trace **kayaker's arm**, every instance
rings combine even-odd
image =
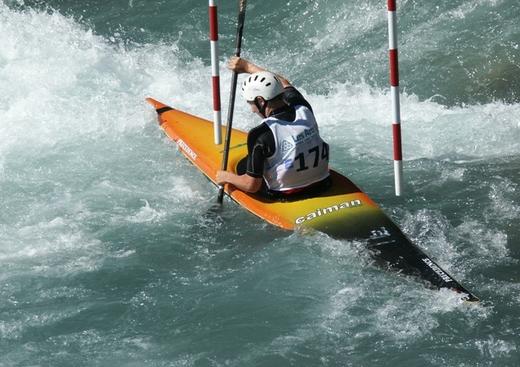
[[[219,185],[222,185],[228,183],[233,185],[238,189],[246,192],[253,193],[259,191],[262,185],[263,179],[251,176],[247,174],[241,175],[237,175],[233,173],[226,171],[218,171],[216,175],[216,180]]]
[[[247,73],[252,74],[258,72],[269,71],[243,58],[238,57],[234,56],[230,58],[228,64],[228,68],[233,71],[239,74],[242,73]],[[280,75],[275,73],[284,88],[292,86],[287,79]]]

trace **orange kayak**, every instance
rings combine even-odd
[[[258,194],[251,194],[235,189],[229,185],[225,185],[225,193],[241,206],[253,214],[274,225],[289,230],[300,228],[311,228],[327,234],[334,238],[366,241],[367,246],[376,259],[404,273],[414,275],[426,280],[437,288],[449,288],[461,293],[462,298],[468,301],[478,301],[477,297],[467,290],[443,270],[418,247],[412,243],[379,207],[362,191],[346,177],[331,169],[332,184],[330,188],[314,197],[293,201],[277,201]],[[221,166],[224,144],[215,145],[213,141],[213,126],[212,122],[173,108],[151,98],[146,99],[155,109],[158,114],[159,123],[164,131],[176,144],[185,157],[216,185],[215,175]],[[228,170],[238,173],[243,173],[247,151],[247,133],[233,128],[231,135]]]

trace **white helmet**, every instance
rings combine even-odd
[[[284,88],[281,83],[278,79],[273,73],[266,71],[262,71],[250,75],[244,82],[242,86],[242,91],[244,96],[246,100],[250,102],[255,100],[255,98],[259,96],[263,98],[268,101],[274,98],[282,93]]]

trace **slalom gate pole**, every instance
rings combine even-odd
[[[392,113],[393,119],[392,123],[393,129],[393,148],[394,170],[395,194],[397,196],[402,196],[403,175],[402,156],[401,133],[400,101],[399,96],[399,84],[398,61],[397,40],[396,17],[396,0],[387,0],[388,14],[388,27],[389,49],[390,80],[392,104]]]
[[[220,88],[219,63],[218,58],[219,54],[218,49],[218,28],[217,9],[216,0],[209,0],[209,33],[211,52],[212,78],[213,104],[214,139],[215,145],[220,145],[222,141],[221,130],[222,123],[221,120],[221,111]]]
[[[234,70],[232,76],[231,89],[229,101],[226,132],[222,164],[222,170],[226,170],[228,162],[230,144],[234,109],[238,75]],[[247,0],[239,0],[239,9],[237,27],[235,55],[236,57],[240,57],[241,52],[242,38],[244,25]],[[219,189],[217,201],[221,205],[223,201],[224,191],[224,187],[220,185]]]

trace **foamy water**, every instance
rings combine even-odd
[[[515,365],[518,358],[517,336],[520,289],[517,276],[518,250],[520,104],[492,99],[475,103],[447,103],[433,93],[424,99],[423,89],[405,88],[402,98],[406,191],[405,199],[393,199],[389,92],[378,79],[339,78],[325,73],[314,58],[299,70],[291,53],[273,61],[273,67],[282,70],[304,91],[315,110],[323,136],[331,143],[333,167],[349,176],[372,196],[415,242],[451,274],[483,299],[479,306],[465,306],[453,292],[430,290],[417,281],[374,267],[362,243],[333,240],[322,234],[290,233],[273,228],[226,200],[224,212],[207,214],[216,195],[214,187],[184,160],[157,126],[155,112],[143,101],[148,95],[205,118],[211,117],[210,70],[206,57],[186,46],[189,36],[196,47],[206,33],[176,33],[150,41],[128,41],[124,34],[96,32],[93,15],[39,10],[26,1],[24,11],[15,11],[2,2],[0,6],[0,194],[0,280],[0,365],[113,365],[234,366],[399,365],[404,359],[412,365]],[[375,1],[355,9],[354,15],[342,6],[335,20],[351,19],[356,14],[370,14],[333,34],[335,22],[327,21],[331,6],[316,1],[314,14],[302,23],[303,31],[317,34],[300,53],[301,59],[318,50],[345,69],[350,59],[331,51],[347,38],[354,50],[368,49],[355,55],[353,68],[364,69],[356,62],[366,57],[368,65],[376,65],[384,46],[371,48],[365,40],[352,37],[351,30],[368,36],[385,22]],[[250,33],[247,56],[263,61],[275,54]],[[247,130],[258,122],[239,99],[234,125]],[[416,25],[412,16],[403,22],[412,29],[404,43],[414,41],[423,28],[438,31],[436,22]],[[438,22],[469,16],[477,9],[463,1]],[[222,66],[223,106],[227,106],[229,75]],[[143,5],[135,1],[112,5],[123,13]],[[203,23],[186,3],[178,11]],[[233,12],[225,7],[224,30],[232,24]],[[153,38],[153,28],[139,29],[134,32]],[[250,32],[261,26],[257,17],[251,17]],[[317,80],[301,74],[304,69],[315,71]],[[260,12],[261,4],[253,4],[250,13]],[[280,33],[272,41],[283,46]],[[504,6],[505,0],[489,6]],[[298,51],[298,42],[288,48]]]

